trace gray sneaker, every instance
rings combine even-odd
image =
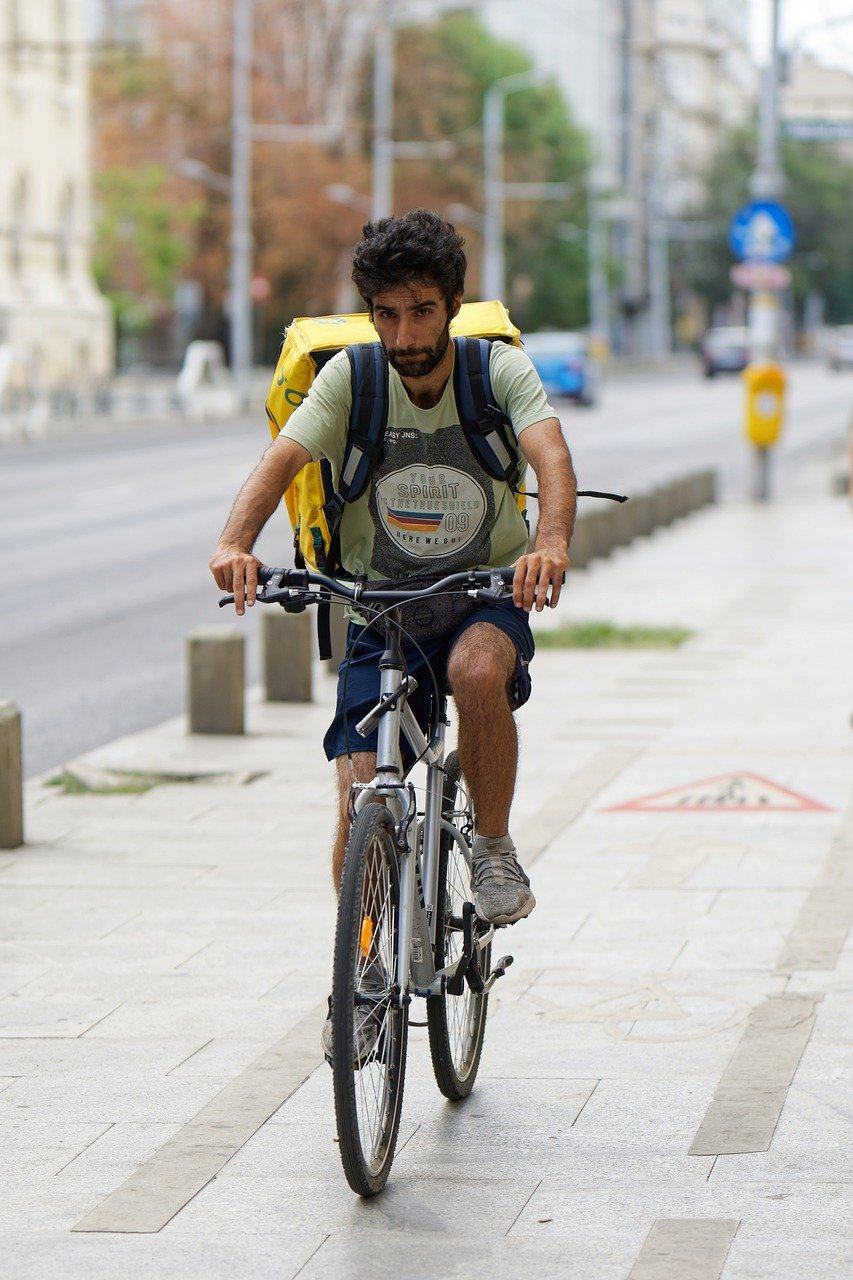
[[[371,1005],[358,1005],[354,1011],[354,1025],[356,1048],[354,1059],[354,1067],[358,1070],[367,1063],[376,1045],[379,1035],[382,1018]],[[378,960],[374,960],[366,967],[359,984],[359,990],[367,994],[380,994],[387,989],[388,984],[384,968]],[[321,1034],[321,1046],[326,1059],[331,1065],[333,1045],[332,996],[328,997],[328,1013]]]
[[[514,847],[500,851],[479,850],[475,847],[473,858],[473,872],[472,876],[473,898],[477,916],[483,921],[496,925],[512,924],[529,915],[535,905],[535,898],[530,888],[529,879],[519,864]]]

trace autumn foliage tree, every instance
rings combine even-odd
[[[153,11],[140,49],[121,52],[100,67],[95,79],[96,165],[102,213],[99,261],[100,280],[116,299],[137,299],[137,317],[167,315],[179,278],[198,280],[205,301],[199,330],[218,333],[227,295],[230,219],[227,195],[198,181],[199,165],[227,178],[231,143],[231,0],[165,0]],[[298,132],[288,141],[256,139],[253,145],[253,271],[269,281],[269,295],[259,309],[260,357],[272,360],[284,326],[294,314],[326,313],[347,304],[350,252],[363,224],[370,185],[370,51],[375,4],[368,0],[256,0],[252,103],[256,123],[295,126]],[[395,208],[424,205],[447,213],[455,204],[482,211],[482,111],[484,90],[496,79],[530,66],[524,54],[490,36],[474,18],[455,15],[433,25],[404,28],[398,32],[394,135],[402,139],[451,140],[456,152],[449,162],[401,160],[395,167]],[[515,94],[507,103],[507,177],[517,181],[566,181],[575,193],[565,203],[510,205],[507,217],[509,274],[520,286],[508,300],[522,323],[566,325],[582,323],[586,310],[584,250],[559,239],[555,229],[561,220],[584,223],[587,150],[554,87]],[[480,234],[465,228],[471,261],[469,296],[479,292]],[[353,207],[335,201],[329,189],[346,185],[364,198]]]

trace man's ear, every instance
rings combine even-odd
[[[461,308],[462,302],[462,295],[456,295],[453,300],[448,313],[448,317],[449,321],[454,319],[458,314]]]

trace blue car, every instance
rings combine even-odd
[[[525,335],[523,339],[524,348],[534,365],[548,395],[555,398],[568,398],[583,406],[591,406],[595,401],[595,364],[589,353],[587,337],[583,333],[552,331],[543,331]]]

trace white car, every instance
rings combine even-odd
[[[840,371],[845,368],[853,368],[853,325],[844,325],[836,328],[830,332],[827,345],[827,356],[829,368],[836,372]]]

